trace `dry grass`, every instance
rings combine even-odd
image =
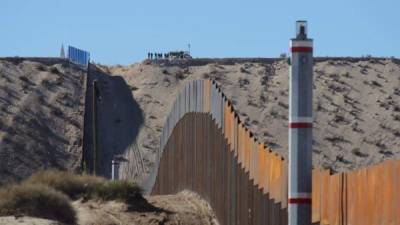
[[[142,190],[139,186],[134,183],[126,181],[110,181],[106,182],[102,183],[104,184],[98,186],[95,188],[92,196],[95,198],[107,201],[110,200],[117,200],[122,201],[128,203],[135,203],[135,201],[141,199],[142,197]]]
[[[99,186],[106,181],[102,178],[93,176],[85,175],[75,175],[67,172],[57,171],[42,171],[34,174],[24,182],[32,184],[41,184],[46,185],[55,189],[62,192],[70,197],[70,198],[75,200],[82,197],[87,197],[95,190],[96,186]]]
[[[29,178],[21,183],[0,187],[0,216],[23,215],[54,220],[73,225],[76,221],[76,214],[71,205],[71,199],[75,200],[81,198],[86,200],[91,199],[106,201],[115,200],[127,203],[132,206],[143,205],[143,201],[147,203],[142,196],[142,189],[134,183],[126,181],[110,181],[100,177],[85,175],[76,175],[66,172],[50,170],[38,172],[34,174]]]
[[[75,224],[76,220],[76,213],[71,205],[68,197],[62,193],[44,185],[23,183],[18,185],[11,185],[3,187],[0,191],[0,216],[23,215],[42,218],[59,221],[68,224]]]
[[[75,175],[67,172],[57,171],[41,171],[31,176],[25,183],[46,185],[64,193],[74,200],[81,198],[90,199],[96,199],[108,201],[109,200],[117,200],[129,203],[142,194],[142,190],[137,184],[126,181],[109,181],[99,177],[87,175]]]

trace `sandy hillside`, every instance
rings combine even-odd
[[[149,63],[138,63],[128,66],[99,66],[105,74],[97,74],[103,96],[99,106],[102,111],[99,117],[104,119],[101,142],[103,148],[108,155],[104,159],[104,174],[109,175],[111,157],[116,154],[122,154],[136,140],[142,154],[147,173],[152,168],[163,124],[177,93],[188,80],[196,79],[213,78],[217,81],[239,112],[241,119],[259,139],[265,142],[274,150],[287,156],[288,66],[285,60],[263,60],[256,62],[246,62],[246,60],[220,60],[198,63],[202,60],[194,60],[182,65],[168,65]],[[0,60],[0,161],[0,183],[29,176],[35,170],[47,168],[77,169],[81,161],[83,128],[84,71],[63,61],[48,63],[42,63],[21,59],[4,59]],[[315,93],[314,103],[315,115],[313,162],[315,167],[331,168],[335,171],[344,171],[377,163],[386,159],[400,156],[400,126],[400,64],[398,60],[366,58],[350,59],[340,58],[330,59],[318,59],[314,69]]]
[[[389,158],[398,157],[400,152],[400,67],[398,60],[386,59],[353,58],[348,59],[342,58],[331,59],[327,58],[318,60],[315,65],[314,72],[315,95],[314,99],[315,119],[313,161],[314,167],[330,168],[335,171],[345,171],[377,163]],[[288,134],[287,126],[288,104],[288,66],[285,60],[270,60],[271,62],[246,63],[242,62],[226,65],[222,62],[196,66],[185,65],[181,66],[141,63],[125,66],[102,67],[104,71],[116,75],[121,75],[130,86],[134,97],[144,112],[144,125],[138,135],[138,144],[145,158],[147,169],[151,168],[159,141],[159,137],[163,124],[177,93],[185,84],[189,80],[207,78],[213,78],[221,85],[223,90],[239,112],[241,119],[259,139],[267,143],[274,150],[287,156]]]
[[[75,169],[79,166],[82,152],[83,106],[84,89],[83,91],[84,71],[63,61],[47,64],[25,60],[19,60],[17,58],[12,60],[0,59],[0,179],[0,183],[15,179],[20,179],[28,176],[35,170],[48,168]]]

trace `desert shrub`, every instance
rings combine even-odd
[[[351,76],[349,72],[346,72],[342,75],[345,77],[350,78]]]
[[[183,72],[182,71],[178,71],[177,73],[176,71],[175,78],[179,80],[185,79],[185,76]]]
[[[46,69],[42,64],[38,64],[35,68],[40,71],[46,71]]]
[[[134,183],[128,181],[124,181],[121,180],[117,181],[109,181],[105,182],[102,184],[97,186],[92,194],[92,198],[95,198],[107,201],[112,200],[117,200],[129,203],[133,203],[134,201],[142,198],[142,191],[140,187]]]
[[[0,216],[23,215],[48,219],[55,220],[68,224],[75,224],[76,220],[76,213],[71,205],[68,197],[62,193],[44,185],[34,184],[22,184],[20,185],[12,185],[4,187],[0,190]]]
[[[135,91],[139,89],[138,87],[134,86],[129,86],[129,87],[131,91]]]
[[[93,192],[96,186],[100,185],[101,183],[105,182],[103,178],[93,176],[83,175],[78,176],[67,172],[57,171],[42,171],[34,174],[24,182],[26,183],[35,184],[40,184],[49,186],[57,190],[62,192],[67,195],[72,199],[77,199],[81,197],[86,197],[90,196]]]
[[[388,150],[379,150],[379,154],[380,153],[388,157],[392,156],[393,154],[394,153]]]
[[[247,103],[250,107],[251,106],[257,107],[258,106],[256,102],[252,99],[249,98],[247,101]]]
[[[64,193],[72,199],[77,199],[81,198],[90,199],[96,199],[108,201],[109,200],[117,200],[129,203],[142,196],[142,190],[138,185],[132,182],[124,181],[108,181],[103,178],[87,175],[75,175],[67,172],[59,171],[43,171],[34,174],[29,179],[24,182],[28,184],[35,184],[46,185]]]
[[[170,74],[168,70],[167,69],[163,69],[162,72],[162,73],[166,75]]]
[[[20,80],[28,83],[29,81],[29,79],[25,76],[20,76],[19,78]]]
[[[57,67],[50,67],[50,72],[54,74],[60,74],[60,72]]]
[[[333,143],[341,142],[345,142],[345,140],[343,136],[342,136],[334,135],[336,136],[327,137],[323,138],[326,140]]]
[[[336,157],[336,161],[341,162],[345,164],[350,164],[351,162],[345,159],[343,155],[337,155]]]
[[[52,114],[58,117],[64,116],[63,115],[63,111],[60,110],[62,109],[57,108],[53,108],[51,111]]]
[[[278,105],[286,109],[288,109],[288,105],[285,103],[280,101],[279,100]]]
[[[273,110],[270,110],[270,115],[274,118],[275,118],[279,115],[277,111]]]
[[[368,154],[361,152],[360,148],[354,148],[353,150],[352,148],[352,153],[357,156],[360,157],[368,157]]]
[[[61,76],[57,77],[55,80],[55,84],[58,85],[62,85],[64,81],[64,78]]]
[[[242,73],[248,73],[250,72],[246,69],[242,67],[240,69],[241,74]]]
[[[250,81],[248,79],[244,78],[239,78],[238,82],[240,87],[242,88],[250,84]]]
[[[211,76],[207,73],[203,73],[202,78],[205,79],[209,79],[210,77]]]
[[[42,85],[49,89],[49,87],[50,89],[52,85],[50,80],[48,79],[43,79],[41,82]]]
[[[372,81],[371,84],[377,87],[382,87],[382,86],[379,82],[375,81]]]

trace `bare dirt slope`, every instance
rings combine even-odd
[[[37,218],[31,217],[24,217],[26,216],[19,217],[10,216],[6,217],[0,217],[0,225],[62,225],[62,223],[55,221],[44,219]]]
[[[78,201],[74,202],[74,206],[78,213],[78,224],[83,225],[117,225],[121,224],[150,225],[160,225],[158,224],[173,225],[181,224],[190,225],[196,225],[200,224],[205,225],[217,225],[218,223],[214,214],[210,206],[196,194],[187,191],[184,191],[174,195],[150,196],[146,198],[150,204],[156,208],[152,209],[141,208],[140,210],[131,210],[126,204],[112,201],[112,202],[101,203],[94,201],[84,202]]]
[[[330,168],[335,171],[344,171],[378,163],[386,159],[400,156],[400,67],[398,60],[369,58],[326,58],[319,59],[314,68],[314,103],[315,119],[313,161],[314,167]],[[287,119],[288,111],[288,65],[286,60],[272,60],[264,62],[246,62],[242,60],[236,63],[232,62],[207,63],[203,65],[165,65],[153,63],[139,63],[128,66],[101,67],[108,73],[122,76],[130,86],[134,96],[144,113],[144,125],[138,135],[138,143],[145,158],[147,169],[151,168],[159,141],[159,137],[163,124],[177,93],[185,84],[188,80],[210,78],[215,79],[221,86],[240,114],[241,119],[260,140],[265,142],[274,150],[286,156],[288,143]]]
[[[25,178],[38,169],[54,168],[74,170],[78,167],[82,153],[83,104],[84,92],[84,71],[61,60],[49,63],[32,61],[15,58],[13,59],[0,59],[0,184],[10,180]]]
[[[174,195],[151,196],[146,197],[149,205],[134,210],[124,203],[114,201],[104,202],[92,200],[84,202],[80,199],[72,203],[77,213],[77,225],[126,225],[130,224],[141,225],[176,225],[180,224],[191,225],[217,225],[219,224],[209,204],[194,193],[187,191],[183,191]],[[36,218],[20,215],[17,217],[12,216],[4,217],[0,217],[0,225],[62,225],[59,222],[45,219]]]

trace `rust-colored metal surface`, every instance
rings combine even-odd
[[[239,152],[239,157],[244,157],[240,163],[228,143],[221,129],[216,126],[209,114],[203,113],[188,113],[176,125],[163,152],[156,183],[153,189],[153,194],[164,194],[175,193],[185,189],[190,189],[202,195],[210,204],[215,211],[220,224],[285,224],[285,211],[280,202],[282,195],[278,186],[282,170],[281,159],[275,154],[269,154],[276,170],[271,177],[275,177],[270,183],[274,185],[277,199],[271,199],[270,194],[265,194],[261,185],[263,174],[264,161],[267,150],[260,144],[250,139],[245,129],[241,129],[240,138],[243,147]]]
[[[313,169],[312,178],[313,178],[312,183],[312,222],[315,223],[319,222],[321,220],[320,211],[320,205],[321,185],[321,170],[317,169],[315,169],[314,171]]]
[[[161,138],[160,159],[157,165],[158,169],[152,190],[152,194],[166,194],[175,193],[185,189],[189,189],[198,193],[209,202],[216,214],[220,224],[263,224],[272,225],[287,224],[287,202],[288,174],[287,161],[279,155],[257,141],[240,121],[231,104],[223,95],[214,82],[208,81],[194,81],[187,86],[181,94],[167,119]],[[400,225],[400,180],[399,176],[400,164],[399,160],[390,160],[375,166],[345,173],[332,174],[327,170],[314,170],[312,188],[312,224],[337,225]]]
[[[399,161],[390,160],[374,166],[355,171],[330,175],[328,171],[322,171],[314,170],[313,172],[312,217],[313,223],[331,225],[357,225],[361,224],[370,225],[394,225],[400,224],[399,216],[400,214],[400,196],[397,190],[399,190],[399,177],[400,165]]]

